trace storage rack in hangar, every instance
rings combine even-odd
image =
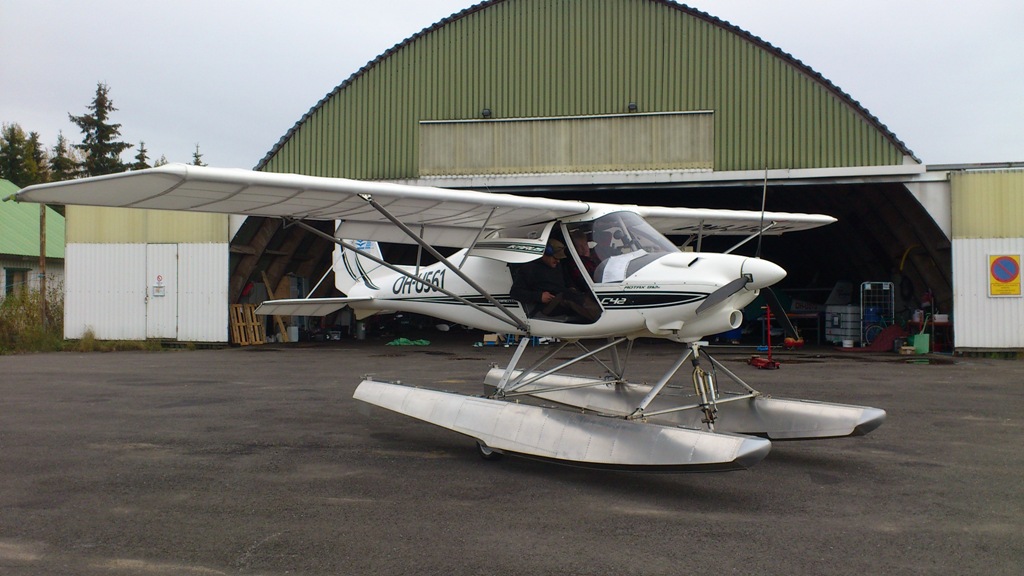
[[[863,345],[868,345],[887,327],[894,324],[894,285],[890,282],[863,282],[860,289],[861,315],[861,335]]]

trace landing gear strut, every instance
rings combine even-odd
[[[707,425],[708,429],[713,431],[718,411],[717,407],[718,389],[713,372],[707,372],[700,364],[700,354],[698,345],[692,345],[693,356],[691,360],[693,367],[692,379],[695,393],[700,401],[699,406],[704,415],[702,422]]]

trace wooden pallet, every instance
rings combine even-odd
[[[232,304],[230,308],[230,322],[232,342],[241,346],[262,344],[266,343],[265,329],[261,318],[255,314],[256,305],[250,304]]]

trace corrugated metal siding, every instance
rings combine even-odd
[[[715,111],[715,170],[877,165],[900,164],[908,151],[861,108],[824,79],[781,52],[721,22],[676,4],[649,0],[510,0],[485,3],[396,47],[350,78],[309,113],[260,165],[264,170],[371,179],[394,179],[418,177],[419,121],[478,119],[485,107],[498,119],[624,114],[630,101],[637,103],[640,112]]]
[[[989,297],[989,255],[1013,255],[1024,256],[1024,237],[1013,238],[954,238],[952,246],[952,260],[955,316],[954,321],[955,344],[958,350],[971,349],[988,349],[1007,350],[1024,349],[1024,300],[1020,297]]]
[[[142,340],[148,337],[200,342],[228,342],[228,244],[91,244],[68,244],[65,274],[65,338],[78,339],[90,328],[99,340]],[[158,274],[163,275],[165,297],[152,297]]]
[[[1014,238],[1024,236],[1024,170],[1006,170],[1004,171],[956,172],[951,175],[952,231],[954,238]]]
[[[65,301],[64,338],[79,339],[90,329],[96,338],[106,340],[141,340],[146,338],[146,244],[67,244],[65,268]]]
[[[713,115],[709,113],[644,114],[515,120],[438,122],[422,124],[420,128],[420,176],[611,171],[620,170],[713,169]]]
[[[178,340],[197,342],[228,342],[229,304],[228,296],[229,282],[229,247],[227,243],[217,244],[178,244],[179,271],[177,286]]]
[[[26,259],[0,258],[0,298],[4,297],[2,291],[7,284],[7,269],[20,270],[26,270],[26,283],[28,289],[38,291],[40,284],[38,258],[32,259]],[[52,262],[48,260],[46,277],[48,291],[63,286],[64,276],[64,268],[63,261]],[[61,251],[63,255],[63,246]]]
[[[999,170],[992,171],[953,172],[950,178],[952,214],[952,261],[955,319],[955,342],[958,349],[996,349],[1001,350],[1024,349],[1024,300],[1020,297],[994,297],[989,295],[989,255],[1011,255],[1024,256],[1024,170]]]
[[[68,206],[66,212],[66,237],[68,243],[164,243],[181,242],[196,243],[229,242],[229,216],[221,214],[207,214],[184,212],[79,206]]]

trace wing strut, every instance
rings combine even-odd
[[[497,207],[492,207],[487,217],[470,246],[466,251],[459,265],[460,270],[465,265],[466,261],[482,236],[491,218],[494,214]]]
[[[745,244],[756,238],[760,238],[763,233],[775,227],[778,223],[774,221],[764,226],[759,228],[759,231],[747,237],[732,247],[722,253],[729,254]]]
[[[416,276],[352,245],[313,227],[299,220],[284,218],[289,225],[296,225],[307,231],[330,241],[344,248],[367,258],[374,262],[423,285],[427,286],[479,311],[489,315],[518,329],[525,333],[529,332],[528,328],[506,308],[500,306],[509,318],[481,306],[432,282]],[[493,301],[492,297],[482,291],[480,293],[486,298]],[[442,258],[442,262],[451,269],[451,265],[447,260]]]
[[[373,200],[371,195],[359,195],[376,210],[400,229],[410,238],[474,289],[490,303],[496,307],[510,319],[512,324],[524,332],[529,332],[527,326],[506,307],[485,290],[437,251],[412,230],[394,216],[383,206]]]

